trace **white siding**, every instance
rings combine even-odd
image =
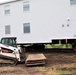
[[[0,6],[0,21],[1,19],[0,26],[1,26],[0,33],[0,38],[4,37],[8,37],[12,36],[13,37],[17,37],[17,42],[20,43],[50,43],[52,39],[65,39],[76,38],[76,37],[74,37],[76,34],[75,29],[76,31],[76,14],[75,16],[76,12],[76,5],[72,6],[70,3],[70,0],[29,0],[30,11],[29,9],[29,11],[25,11],[24,13],[23,8],[23,2],[27,1],[26,0],[23,0],[19,1],[7,4],[1,5]],[[23,23],[30,23],[30,33],[26,34],[27,33],[23,33]],[[5,25],[11,25],[11,34],[7,35],[5,35]],[[4,6],[6,5],[10,5],[10,11],[11,11],[9,15],[5,15],[4,12]]]

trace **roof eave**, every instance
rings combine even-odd
[[[14,0],[16,1],[12,1],[1,3],[0,4],[1,5],[2,5],[15,2],[22,1],[20,0]]]

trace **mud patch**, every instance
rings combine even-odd
[[[64,51],[65,50],[60,51],[56,50],[56,53],[54,50],[50,51],[47,50],[46,52],[40,51],[35,52],[38,53],[44,53],[45,57],[46,55],[47,61],[46,59],[46,64],[42,66],[37,66],[27,67],[26,68],[25,63],[20,63],[15,66],[10,66],[10,64],[8,64],[5,62],[6,63],[1,63],[0,66],[0,75],[76,75],[76,53],[75,53],[71,51],[70,52],[66,50]],[[32,53],[32,52],[33,51],[29,52]]]

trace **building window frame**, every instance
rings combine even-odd
[[[29,1],[25,1],[27,2],[23,2],[23,11],[29,11],[30,9]]]
[[[5,14],[5,15],[10,14],[10,5],[6,5],[4,10]]]
[[[76,0],[70,0],[70,5],[76,5]]]
[[[23,33],[30,33],[30,23],[23,23]]]
[[[11,29],[10,25],[5,25],[5,34],[11,34]]]

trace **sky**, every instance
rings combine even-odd
[[[13,0],[0,0],[0,3],[11,1]]]

